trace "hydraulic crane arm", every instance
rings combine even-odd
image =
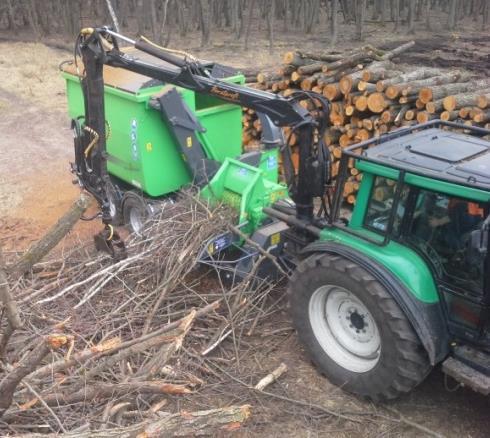
[[[82,81],[85,95],[85,120],[88,127],[99,135],[97,147],[92,153],[94,161],[94,188],[98,188],[102,199],[104,195],[103,182],[107,180],[105,157],[105,130],[103,78],[102,73],[103,65],[121,68],[200,93],[214,96],[228,102],[253,109],[269,118],[272,124],[278,127],[290,127],[299,139],[299,167],[297,177],[292,165],[289,147],[282,151],[287,181],[292,198],[295,202],[298,218],[310,220],[313,218],[313,197],[324,195],[325,187],[330,178],[330,158],[322,142],[322,134],[328,120],[329,102],[316,93],[300,92],[289,98],[231,83],[212,77],[205,65],[195,59],[183,58],[142,38],[138,41],[134,41],[107,28],[83,29],[77,40],[77,53],[81,53],[85,68],[85,75]],[[140,50],[169,63],[168,67],[145,62],[119,50],[118,40],[123,40]],[[316,107],[316,117],[299,104],[299,100],[309,99]],[[90,137],[85,140],[88,145]]]

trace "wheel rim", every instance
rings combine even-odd
[[[140,209],[136,208],[131,208],[129,214],[129,222],[131,227],[134,232],[138,233],[142,230],[145,220],[145,215]]]
[[[117,208],[116,203],[113,197],[111,196],[108,197],[109,208],[109,212],[112,219],[113,219],[116,217],[117,213]]]
[[[378,328],[373,317],[365,305],[351,292],[343,288],[333,285],[326,285],[317,289],[313,294],[309,303],[309,317],[311,326],[317,340],[327,355],[335,362],[343,368],[353,372],[361,373],[369,371],[375,367],[379,360],[381,348],[381,340]]]

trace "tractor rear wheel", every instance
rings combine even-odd
[[[147,204],[143,198],[134,192],[125,192],[123,199],[123,214],[124,222],[129,228],[133,232],[140,234],[144,226],[150,215]]]
[[[315,254],[301,263],[291,278],[288,290],[293,321],[299,337],[307,349],[313,361],[331,382],[352,393],[378,401],[392,399],[410,391],[424,379],[431,369],[427,354],[405,315],[385,287],[361,266],[342,257],[328,254]]]

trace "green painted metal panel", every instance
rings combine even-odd
[[[220,105],[194,111],[202,126],[207,130],[203,133],[199,133],[199,138],[207,151],[209,157],[223,163],[225,158],[231,157],[234,158],[239,156],[242,151],[242,111],[240,107],[231,104],[221,103]],[[237,126],[239,130],[237,133]]]
[[[141,89],[136,94],[105,85],[105,108],[108,131],[107,145],[108,161],[108,172],[153,197],[161,196],[175,191],[191,182],[191,176],[170,131],[158,112],[148,105],[150,99],[157,93],[161,93],[172,85],[164,85]],[[241,108],[212,97],[204,96],[185,89],[177,88],[187,105],[194,112],[206,131],[199,135],[208,156],[222,162],[228,157],[238,157],[241,152],[242,130],[242,113]],[[66,80],[69,114],[71,118],[76,118],[84,115],[84,105],[79,77],[66,73],[61,73]],[[237,83],[243,83],[245,77],[238,75],[225,80]]]
[[[435,191],[458,197],[465,198],[481,202],[488,202],[490,199],[490,192],[475,188],[468,187],[455,184],[449,182],[441,181],[413,174],[407,173],[405,179],[405,181],[409,184]]]
[[[390,167],[383,166],[378,164],[369,162],[364,160],[356,160],[355,165],[360,171],[372,173],[376,175],[382,176],[388,178],[394,179],[398,179],[399,171]]]
[[[424,260],[415,252],[408,248],[391,240],[386,246],[380,246],[369,242],[357,236],[346,233],[340,228],[331,229],[327,228],[321,231],[320,241],[331,241],[349,246],[375,261],[383,266],[399,279],[416,298],[425,303],[435,303],[439,301],[439,297],[435,283],[432,274]],[[355,231],[360,233],[364,233],[367,237],[382,240],[381,236],[366,230],[356,230]]]
[[[235,209],[239,215],[238,224],[243,226],[242,230],[246,233],[250,233],[256,229],[262,223],[266,216],[263,212],[263,208],[269,206],[275,202],[288,196],[287,187],[268,180],[263,170],[246,164],[234,159],[227,158],[216,174],[210,182],[201,192],[201,196],[211,202],[223,202],[229,205]]]

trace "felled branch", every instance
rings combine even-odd
[[[98,382],[91,386],[87,386],[77,391],[73,391],[71,388],[67,391],[51,393],[42,396],[44,401],[48,406],[53,406],[66,405],[91,400],[95,398],[105,398],[123,395],[130,393],[153,394],[187,394],[193,392],[184,385],[168,383],[164,381],[143,381],[141,382],[109,383]],[[33,399],[24,404],[25,408],[34,406],[37,402],[37,399]]]
[[[38,241],[31,246],[26,252],[10,269],[13,275],[22,275],[27,272],[56,246],[61,240],[74,226],[89,206],[90,200],[89,195],[81,194],[79,198],[48,232]]]
[[[45,356],[49,353],[51,349],[57,349],[69,342],[70,338],[71,337],[57,334],[47,336],[32,350],[26,355],[22,359],[13,370],[4,377],[0,383],[0,419],[11,404],[15,391],[22,379],[34,370]]]
[[[0,358],[4,355],[5,348],[10,338],[14,331],[22,327],[22,322],[17,305],[11,294],[6,273],[4,267],[2,254],[0,249],[0,302],[2,303],[7,319],[7,325],[0,338]]]
[[[28,434],[20,435],[19,438],[76,438],[112,438],[124,436],[129,437],[144,437],[148,438],[182,436],[213,435],[221,433],[225,436],[232,431],[239,429],[242,424],[249,418],[251,414],[249,405],[244,405],[240,406],[232,406],[224,408],[192,412],[181,411],[180,413],[168,414],[156,421],[144,422],[125,427],[94,431],[81,432],[64,434]]]

